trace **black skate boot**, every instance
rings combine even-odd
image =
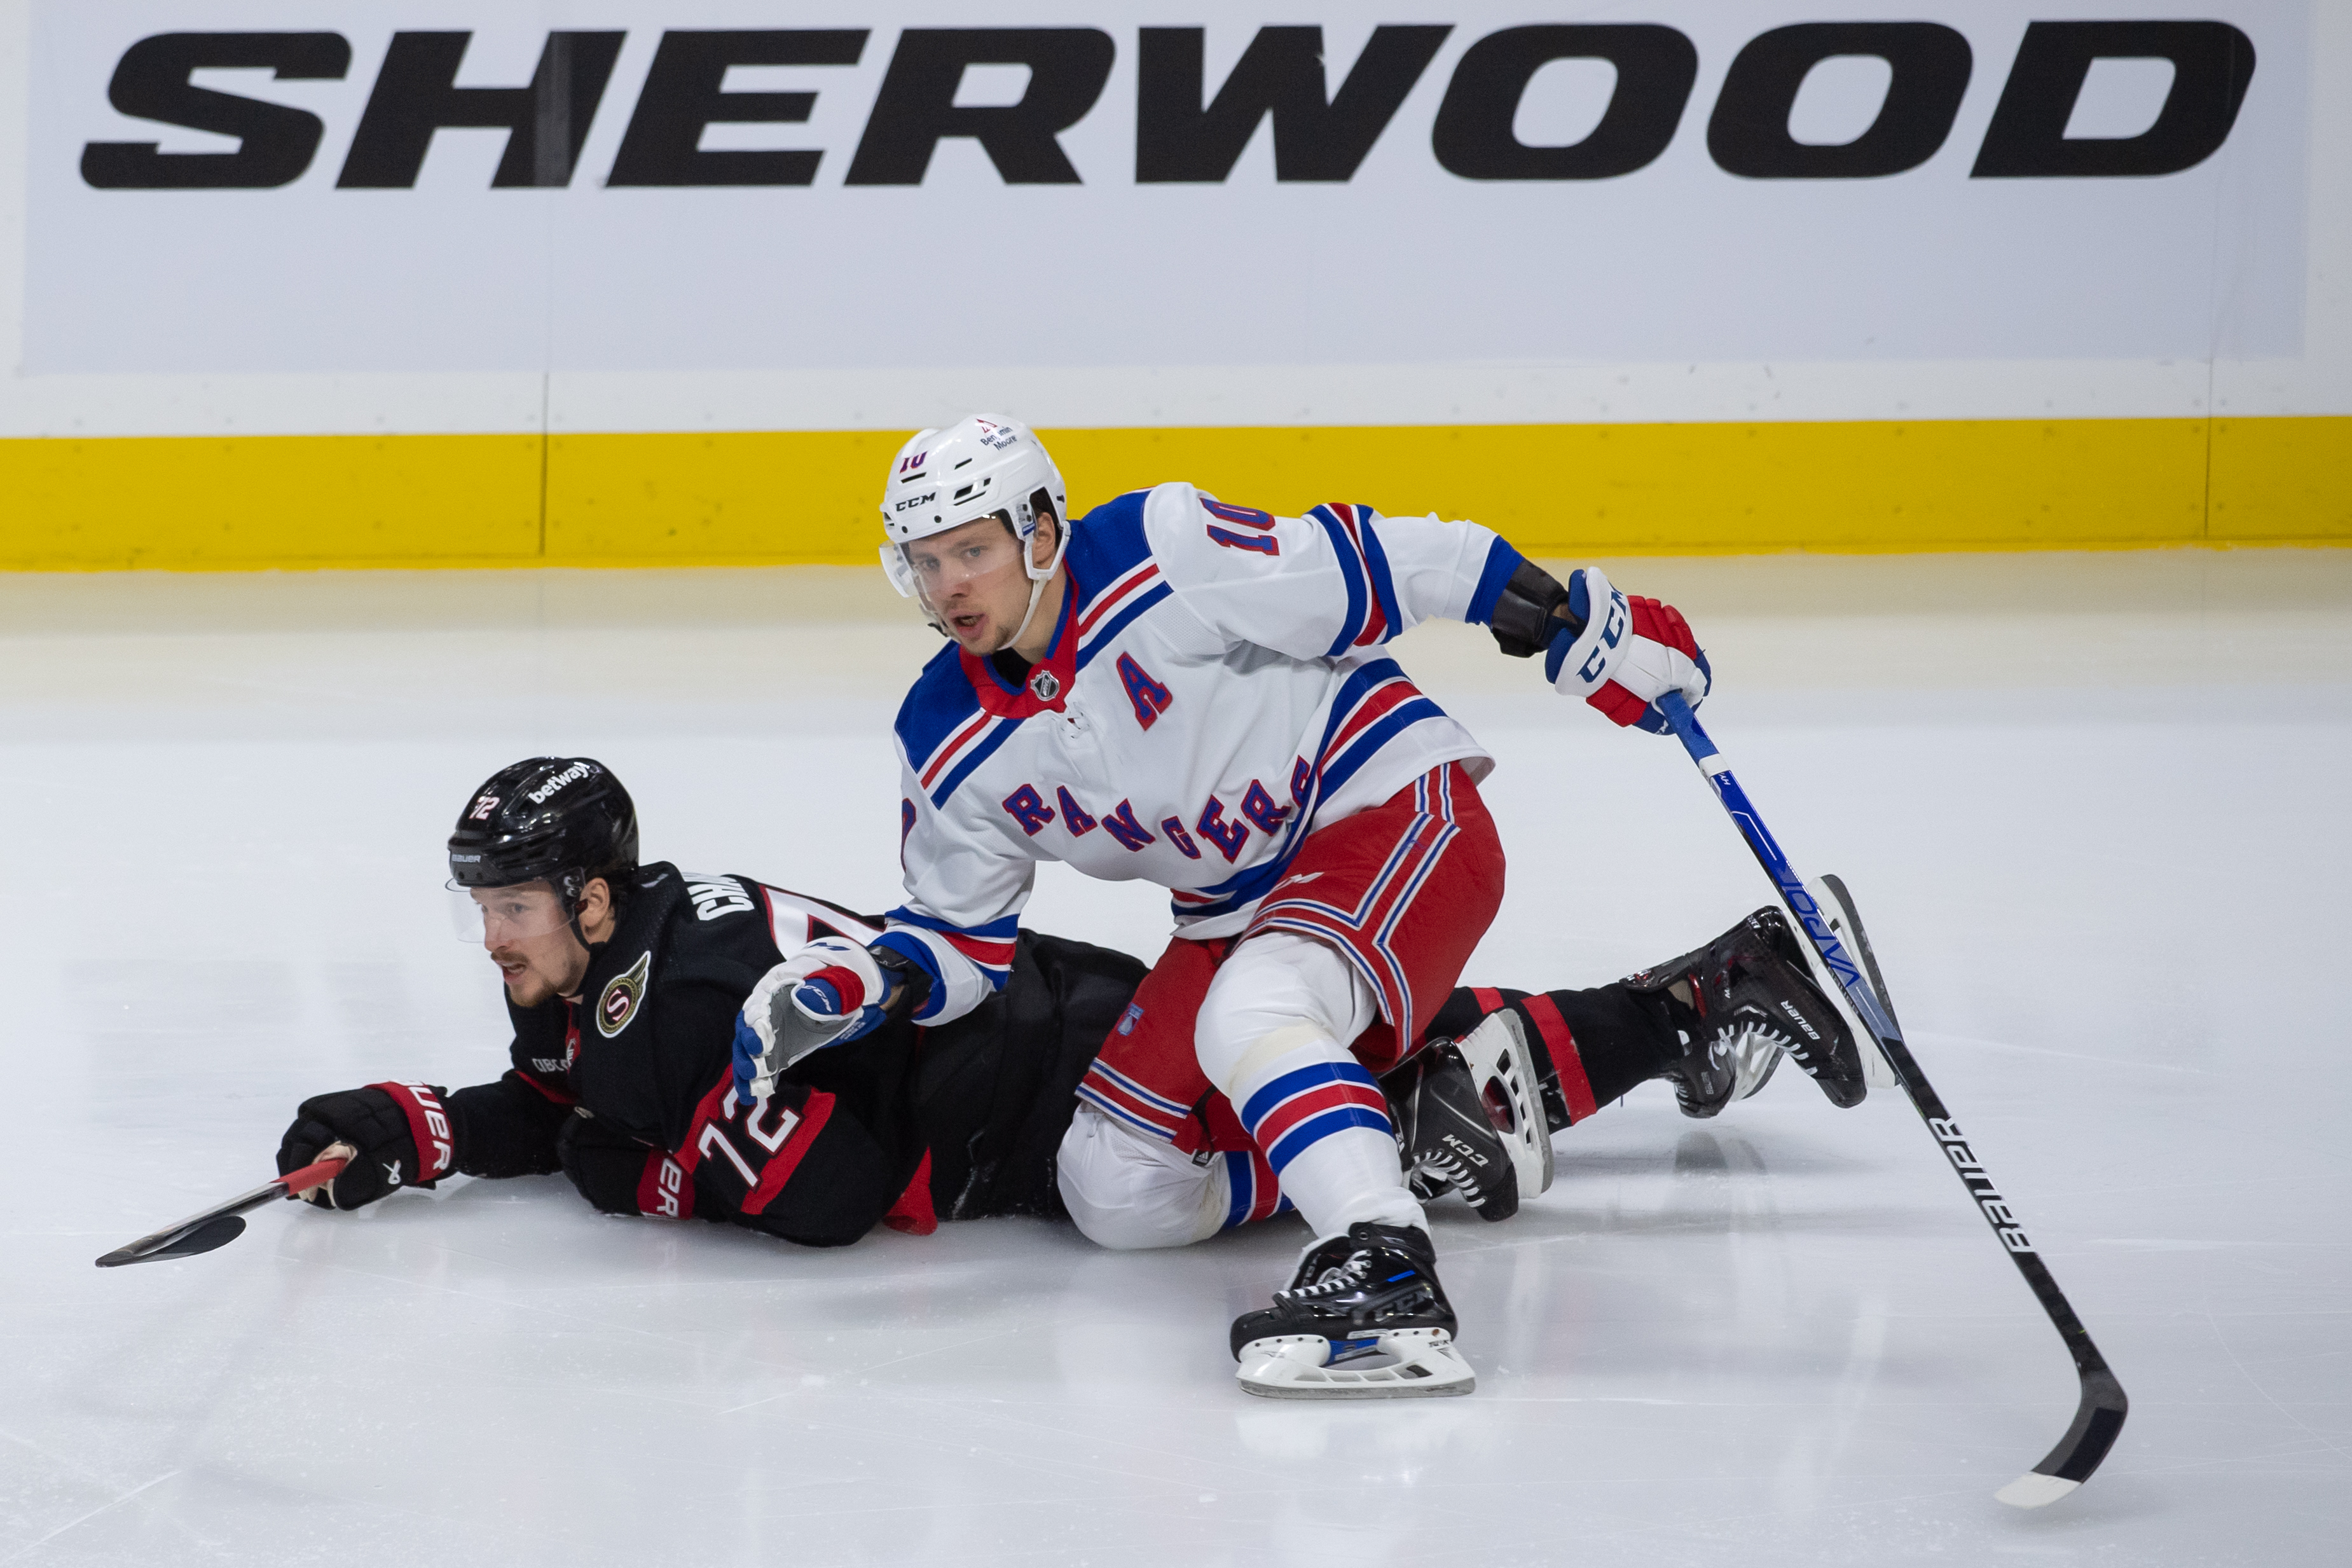
[[[1535,1058],[1517,1016],[1507,1009],[1488,1016],[1459,1041],[1437,1041],[1381,1081],[1390,1101],[1409,1186],[1424,1203],[1450,1191],[1458,1192],[1482,1218],[1493,1223],[1512,1217],[1523,1198],[1547,1191],[1553,1175],[1552,1151]]]
[[[1760,1090],[1784,1052],[1814,1079],[1832,1103],[1843,1108],[1860,1104],[1867,1090],[1861,1055],[1839,1012],[1814,983],[1798,937],[1779,908],[1767,906],[1702,950],[1625,979],[1628,989],[1659,997],[1686,1045],[1684,1058],[1669,1070],[1683,1113],[1696,1118],[1713,1117],[1730,1102]]]
[[[1244,1314],[1234,1322],[1230,1341],[1244,1391],[1262,1396],[1289,1398],[1367,1398],[1467,1394],[1475,1384],[1475,1374],[1451,1345],[1456,1321],[1433,1268],[1433,1249],[1424,1230],[1359,1221],[1343,1236],[1322,1239],[1306,1252],[1288,1289],[1276,1292],[1272,1308]],[[1377,1356],[1391,1358],[1387,1364],[1354,1367],[1340,1364]]]

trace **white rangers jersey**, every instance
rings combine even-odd
[[[1314,827],[1381,803],[1433,766],[1457,760],[1480,779],[1493,763],[1465,728],[1418,690],[1380,645],[1433,616],[1484,624],[1522,557],[1493,531],[1470,522],[1379,516],[1364,506],[1321,505],[1295,519],[1223,503],[1181,482],[1122,496],[1076,522],[1065,560],[1069,582],[1051,651],[1019,685],[951,644],[929,663],[895,722],[902,766],[902,858],[908,897],[882,940],[929,971],[934,990],[918,1018],[935,1023],[961,1015],[1004,982],[1037,861],[1060,859],[1100,879],[1144,879],[1170,889],[1180,935],[1204,939],[1238,933]]]

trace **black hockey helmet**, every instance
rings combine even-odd
[[[508,886],[538,880],[550,881],[569,909],[591,877],[613,879],[638,865],[638,832],[633,801],[615,776],[599,762],[585,758],[534,757],[510,765],[491,775],[469,798],[447,843],[453,886],[463,889]]]

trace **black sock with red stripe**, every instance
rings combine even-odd
[[[1423,1039],[1459,1038],[1487,1015],[1507,1005],[1519,1014],[1544,1081],[1544,1096],[1552,1131],[1588,1119],[1602,1104],[1620,1098],[1639,1084],[1663,1074],[1681,1059],[1685,1047],[1663,998],[1634,993],[1620,984],[1591,989],[1529,993],[1492,988],[1457,988],[1430,1025]]]

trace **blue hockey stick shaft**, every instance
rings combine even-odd
[[[1854,954],[1849,952],[1745,795],[1717,747],[1712,742],[1680,692],[1668,692],[1658,704],[1691,757],[1714,787],[1719,800],[1861,1018],[1882,1043],[1902,1044],[1900,1029],[1868,982]],[[1889,1059],[1908,1088],[1912,1076]]]
[[[1680,692],[1668,692],[1656,703],[1866,1027],[1871,1031],[1914,1106],[2063,1338],[2076,1366],[2081,1391],[2075,1419],[2059,1443],[2032,1471],[1995,1494],[2002,1500],[2024,1507],[2040,1506],[2069,1492],[2095,1471],[2120,1432],[2129,1405],[2125,1393],[2015,1216],[1908,1049],[1890,1010],[1790,863]]]

